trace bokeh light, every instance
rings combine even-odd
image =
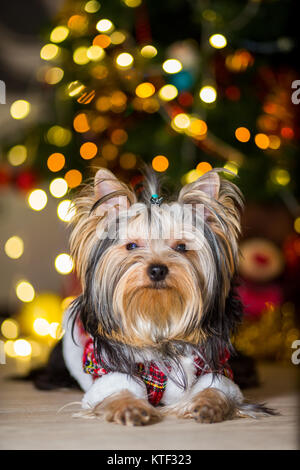
[[[60,147],[64,147],[64,146],[68,145],[72,138],[72,133],[70,130],[65,128],[61,126],[55,125],[50,128],[47,132],[47,139],[49,143]]]
[[[34,320],[33,327],[34,332],[40,336],[44,336],[48,335],[49,329],[49,323],[46,319],[42,318],[38,318]]]
[[[269,142],[270,144],[269,137],[265,134],[261,133],[257,133],[259,134],[256,134],[254,140],[255,140],[255,144],[261,149],[267,149],[269,146]]]
[[[182,65],[180,61],[176,59],[169,59],[165,61],[164,62],[162,66],[163,69],[166,73],[173,74],[180,72],[182,69]]]
[[[300,217],[297,217],[294,221],[294,230],[297,232],[295,233],[299,233],[300,235]]]
[[[217,93],[215,88],[211,86],[205,86],[201,88],[199,95],[202,101],[209,104],[209,103],[213,103],[216,99],[217,97]]]
[[[88,47],[84,46],[81,46],[76,49],[75,50],[73,54],[73,60],[76,64],[81,65],[86,65],[90,60],[90,58],[88,56]]]
[[[51,85],[54,85],[60,82],[62,79],[64,75],[64,71],[59,67],[53,67],[49,69],[48,69],[45,74],[45,82]]]
[[[90,130],[89,122],[88,121],[87,114],[85,113],[80,113],[76,115],[73,122],[73,126],[76,131],[80,133],[84,133]]]
[[[97,145],[95,143],[91,142],[86,142],[80,146],[80,154],[83,159],[88,160],[93,158],[97,155],[98,149]]]
[[[275,168],[271,173],[271,178],[274,183],[279,185],[281,186],[285,186],[290,182],[291,178],[289,172],[285,169],[279,168]]]
[[[136,164],[137,160],[136,155],[130,152],[126,152],[120,156],[120,160],[119,162],[122,169],[128,170],[134,168]]]
[[[234,174],[231,176],[238,175],[238,166],[235,162],[229,161],[224,165],[224,168]]]
[[[7,256],[12,259],[19,259],[22,255],[24,251],[24,244],[22,239],[18,236],[11,236],[6,242],[4,248],[4,250]]]
[[[235,136],[237,140],[244,143],[249,141],[251,135],[249,130],[245,127],[238,127],[235,131]]]
[[[98,45],[93,45],[89,47],[87,51],[87,56],[90,60],[94,61],[98,61],[104,58],[106,54],[104,49]]]
[[[29,102],[25,100],[18,100],[14,102],[13,102],[10,108],[10,113],[13,118],[17,120],[23,119],[27,117],[30,112],[31,107]]]
[[[35,291],[32,285],[27,281],[20,281],[16,286],[16,294],[19,300],[23,302],[30,302],[34,299],[35,295]]]
[[[209,38],[209,42],[211,46],[217,49],[220,49],[226,47],[227,43],[227,40],[225,36],[221,34],[214,34]]]
[[[46,205],[48,200],[47,195],[45,191],[41,189],[36,189],[31,192],[28,197],[28,203],[31,209],[38,211],[43,210]]]
[[[61,43],[62,42],[68,37],[69,33],[69,29],[65,26],[56,26],[52,31],[50,35],[50,38],[51,42],[57,43]]]
[[[64,197],[68,190],[68,185],[65,179],[63,178],[57,178],[52,181],[51,182],[49,188],[51,195],[56,198],[59,198]]]
[[[79,170],[73,169],[67,172],[64,177],[68,184],[69,188],[74,188],[80,185],[82,181],[82,174]]]
[[[154,157],[152,161],[152,166],[154,170],[158,172],[162,172],[166,171],[169,166],[169,162],[167,158],[163,155],[159,155],[155,157]]]
[[[124,68],[124,69],[128,68],[132,65],[134,60],[132,55],[128,53],[124,52],[122,53],[120,53],[116,58],[116,63],[120,68]]]
[[[58,255],[55,259],[55,270],[61,274],[68,274],[72,271],[74,264],[72,259],[70,255],[65,253],[63,253]]]
[[[168,101],[172,100],[176,98],[178,94],[178,90],[175,86],[171,84],[166,84],[168,85],[165,85],[160,89],[158,94],[161,100],[162,99],[164,101]]]
[[[101,19],[96,25],[96,29],[100,32],[107,33],[113,30],[114,28],[114,26],[112,22],[108,19]]]
[[[98,34],[93,40],[93,45],[101,47],[103,49],[107,48],[111,43],[111,39],[108,35],[104,34]]]
[[[126,34],[124,32],[120,31],[114,31],[110,36],[111,43],[115,45],[116,45],[120,44],[124,42],[126,38]]]
[[[153,84],[149,82],[146,82],[139,84],[136,88],[135,92],[138,97],[143,98],[147,98],[151,96],[155,93],[155,88]]]
[[[19,333],[19,326],[18,322],[13,319],[5,319],[1,325],[1,332],[4,337],[8,339],[16,339]]]
[[[13,166],[18,166],[22,164],[26,161],[27,157],[27,148],[23,145],[14,145],[9,151],[7,156],[8,158],[9,163]]]
[[[210,163],[206,162],[201,162],[197,165],[196,169],[200,176],[213,169]]]
[[[44,60],[48,61],[52,60],[57,56],[60,51],[60,49],[57,45],[49,43],[43,46],[40,52],[40,57]]]
[[[19,339],[15,341],[14,342],[14,348],[16,355],[22,357],[26,357],[30,356],[32,351],[31,345],[28,340],[23,339]]]
[[[95,13],[99,10],[101,6],[99,2],[96,0],[90,0],[85,4],[84,9],[86,12],[91,14]]]
[[[157,49],[152,45],[146,45],[144,46],[143,46],[140,52],[143,57],[146,58],[150,58],[148,59],[155,57],[157,54]]]
[[[124,129],[114,129],[110,136],[112,143],[115,145],[122,145],[126,142],[128,138],[128,134],[127,133]]]
[[[123,0],[123,3],[127,6],[131,8],[135,8],[141,5],[142,1],[143,0]]]
[[[184,130],[182,129],[187,129],[189,126],[191,121],[188,115],[184,113],[179,113],[173,118],[172,122],[173,126],[171,126],[176,128],[174,129]]]
[[[70,222],[75,215],[76,213],[76,209],[74,205],[71,200],[66,199],[66,200],[61,201],[58,205],[57,210],[57,214],[59,219],[65,222]]]
[[[61,153],[54,153],[50,155],[47,160],[47,166],[49,170],[53,172],[57,172],[61,170],[64,167],[65,163],[65,158],[63,154]]]

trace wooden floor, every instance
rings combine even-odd
[[[0,391],[0,449],[104,449],[108,450],[135,449],[171,450],[196,449],[295,449],[299,448],[298,424],[299,420],[298,397],[296,382],[299,366],[288,366],[269,364],[261,364],[259,370],[262,384],[259,388],[248,391],[246,396],[266,403],[279,411],[282,415],[258,419],[239,419],[216,424],[198,424],[190,420],[179,420],[168,418],[157,424],[147,427],[126,427],[97,420],[72,419],[72,414],[80,408],[75,404],[57,413],[64,404],[81,400],[81,392],[66,390],[47,392],[35,390],[31,383],[15,381],[8,378],[11,374],[8,365],[0,365],[1,386]]]

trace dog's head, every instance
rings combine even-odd
[[[96,174],[93,185],[86,188],[75,201],[76,212],[75,225],[71,238],[71,250],[83,288],[82,294],[72,307],[80,314],[85,328],[95,339],[100,338],[103,344],[116,344],[134,348],[163,350],[167,344],[210,345],[209,356],[214,357],[213,351],[228,343],[231,330],[238,317],[231,291],[231,282],[237,267],[237,242],[240,230],[240,209],[242,205],[241,194],[235,185],[219,176],[220,170],[209,171],[194,182],[183,187],[176,198],[169,202],[162,199],[157,181],[152,177],[144,180],[143,189],[138,195],[106,169],[100,169]]]

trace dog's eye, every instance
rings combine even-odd
[[[185,243],[181,243],[177,245],[176,244],[175,251],[177,251],[182,253],[186,252],[186,245]]]
[[[129,242],[126,246],[126,249],[129,250],[133,250],[137,248],[138,246],[136,243],[132,242],[130,244]]]

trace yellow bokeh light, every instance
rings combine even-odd
[[[65,298],[64,298],[61,303],[61,307],[62,311],[65,311],[76,298],[75,296],[69,296]]]
[[[215,88],[211,86],[205,86],[201,88],[199,95],[202,101],[206,103],[212,103],[216,100],[217,96],[217,93]]]
[[[58,255],[55,259],[55,269],[61,274],[68,274],[72,271],[74,264],[72,259],[71,256],[65,253],[63,253]]]
[[[214,34],[209,38],[209,42],[211,46],[217,49],[220,49],[226,47],[227,43],[227,40],[225,36],[221,34]]]
[[[164,62],[162,66],[163,70],[167,73],[172,74],[178,73],[182,69],[182,65],[180,61],[176,59],[169,59],[165,61]]]
[[[87,51],[87,56],[90,60],[95,61],[101,60],[101,59],[105,57],[106,54],[104,49],[98,45],[93,45],[89,47]]]
[[[67,193],[68,189],[68,185],[65,179],[63,178],[55,178],[50,184],[49,189],[52,196],[56,198],[60,198],[64,196]]]
[[[108,19],[101,19],[96,25],[96,29],[100,32],[108,33],[114,29],[114,26],[112,22]]]
[[[50,40],[55,43],[59,43],[63,41],[68,37],[69,33],[69,29],[65,26],[56,26],[52,31],[50,35]]]
[[[187,129],[190,125],[191,122],[189,117],[188,115],[184,113],[179,113],[181,114],[178,114],[173,118],[172,123],[176,130],[177,129],[181,129],[179,130]]]
[[[138,97],[143,98],[147,98],[151,96],[155,93],[155,88],[153,84],[149,82],[146,82],[139,84],[136,88],[135,92]]]
[[[290,175],[288,171],[284,169],[276,168],[278,169],[274,169],[271,174],[271,178],[273,181],[273,182],[282,186],[286,186],[290,181]]]
[[[60,82],[62,79],[64,75],[64,71],[61,68],[57,67],[53,67],[49,69],[48,69],[45,74],[45,79],[46,83],[51,84],[49,85],[54,85]]]
[[[48,43],[44,46],[43,47],[40,52],[40,56],[42,59],[47,61],[52,60],[57,56],[60,51],[60,49],[57,45]]]
[[[76,209],[74,205],[71,201],[72,200],[65,200],[61,201],[58,205],[57,210],[57,214],[59,219],[65,222],[68,222],[72,220],[76,213]]]
[[[73,60],[76,64],[81,65],[86,65],[90,60],[90,58],[88,56],[88,47],[82,46],[81,46],[76,49],[75,50],[73,54]]]
[[[34,299],[35,295],[35,291],[32,285],[27,281],[21,281],[17,284],[16,289],[16,294],[19,299],[23,302],[30,302]]]
[[[45,191],[40,189],[36,189],[31,192],[28,197],[28,203],[31,209],[38,211],[42,210],[46,205],[48,200],[47,195]]]
[[[8,160],[10,164],[14,166],[18,166],[22,164],[26,161],[27,157],[27,148],[23,145],[16,145],[9,150],[8,155]]]
[[[129,7],[131,8],[135,8],[141,5],[142,1],[143,0],[123,0],[124,4]]]
[[[87,13],[95,13],[99,10],[101,6],[99,2],[96,0],[90,0],[85,4],[84,9]]]
[[[168,101],[172,100],[176,98],[178,94],[178,90],[175,86],[171,84],[166,84],[168,85],[165,85],[160,89],[158,94],[160,99],[161,99],[164,101]]]
[[[19,326],[17,322],[15,320],[11,319],[5,319],[1,325],[1,332],[4,337],[8,339],[16,339],[19,333]]]
[[[112,44],[116,45],[120,44],[124,42],[126,38],[126,34],[121,31],[115,31],[111,34],[110,39]]]
[[[123,52],[116,57],[116,63],[119,67],[124,68],[129,68],[133,63],[134,59],[132,55],[128,53],[124,52]]]
[[[169,161],[166,156],[161,155],[157,155],[159,156],[154,157],[152,161],[152,166],[154,170],[158,172],[162,172],[166,171],[169,166]]]
[[[143,46],[140,52],[143,57],[146,58],[150,58],[148,59],[155,57],[157,54],[157,49],[152,45],[146,45],[144,46]]]
[[[22,357],[27,357],[31,355],[32,349],[31,345],[27,340],[23,339],[19,339],[15,341],[14,342],[14,350],[16,355]]]
[[[245,127],[238,127],[235,131],[235,136],[237,140],[244,143],[249,141],[251,135],[249,130]]]
[[[13,236],[8,239],[5,244],[4,249],[7,256],[13,259],[19,259],[22,255],[24,251],[24,245],[23,241],[20,237],[16,236]]]
[[[228,161],[230,162],[227,162],[224,166],[225,169],[228,170],[235,175],[239,174],[238,173],[238,167],[236,163],[234,162]]]
[[[190,171],[185,175],[184,174],[183,180],[183,184],[189,184],[194,182],[198,179],[200,175],[198,171],[195,169],[194,169]]]
[[[10,108],[10,113],[13,118],[18,120],[26,118],[30,112],[31,107],[29,102],[25,100],[18,100],[14,102],[13,102]]]
[[[13,340],[9,340],[5,342],[4,347],[4,351],[7,356],[12,358],[16,357],[16,355],[14,347],[14,342]]]
[[[256,134],[254,139],[257,146],[258,147],[263,150],[268,148],[269,146],[270,141],[268,136],[266,134],[260,133],[258,134]]]
[[[34,332],[40,336],[44,336],[48,335],[49,331],[49,323],[46,319],[42,318],[38,318],[34,320],[33,327]]]
[[[64,331],[60,323],[56,322],[52,322],[49,326],[48,333],[52,338],[58,340],[62,338],[64,333]]]
[[[50,144],[61,147],[68,145],[72,137],[72,133],[70,130],[57,125],[55,125],[50,128],[47,133],[47,139]]]
[[[299,233],[300,235],[300,217],[297,217],[294,222],[294,230],[297,232],[295,233]]]

